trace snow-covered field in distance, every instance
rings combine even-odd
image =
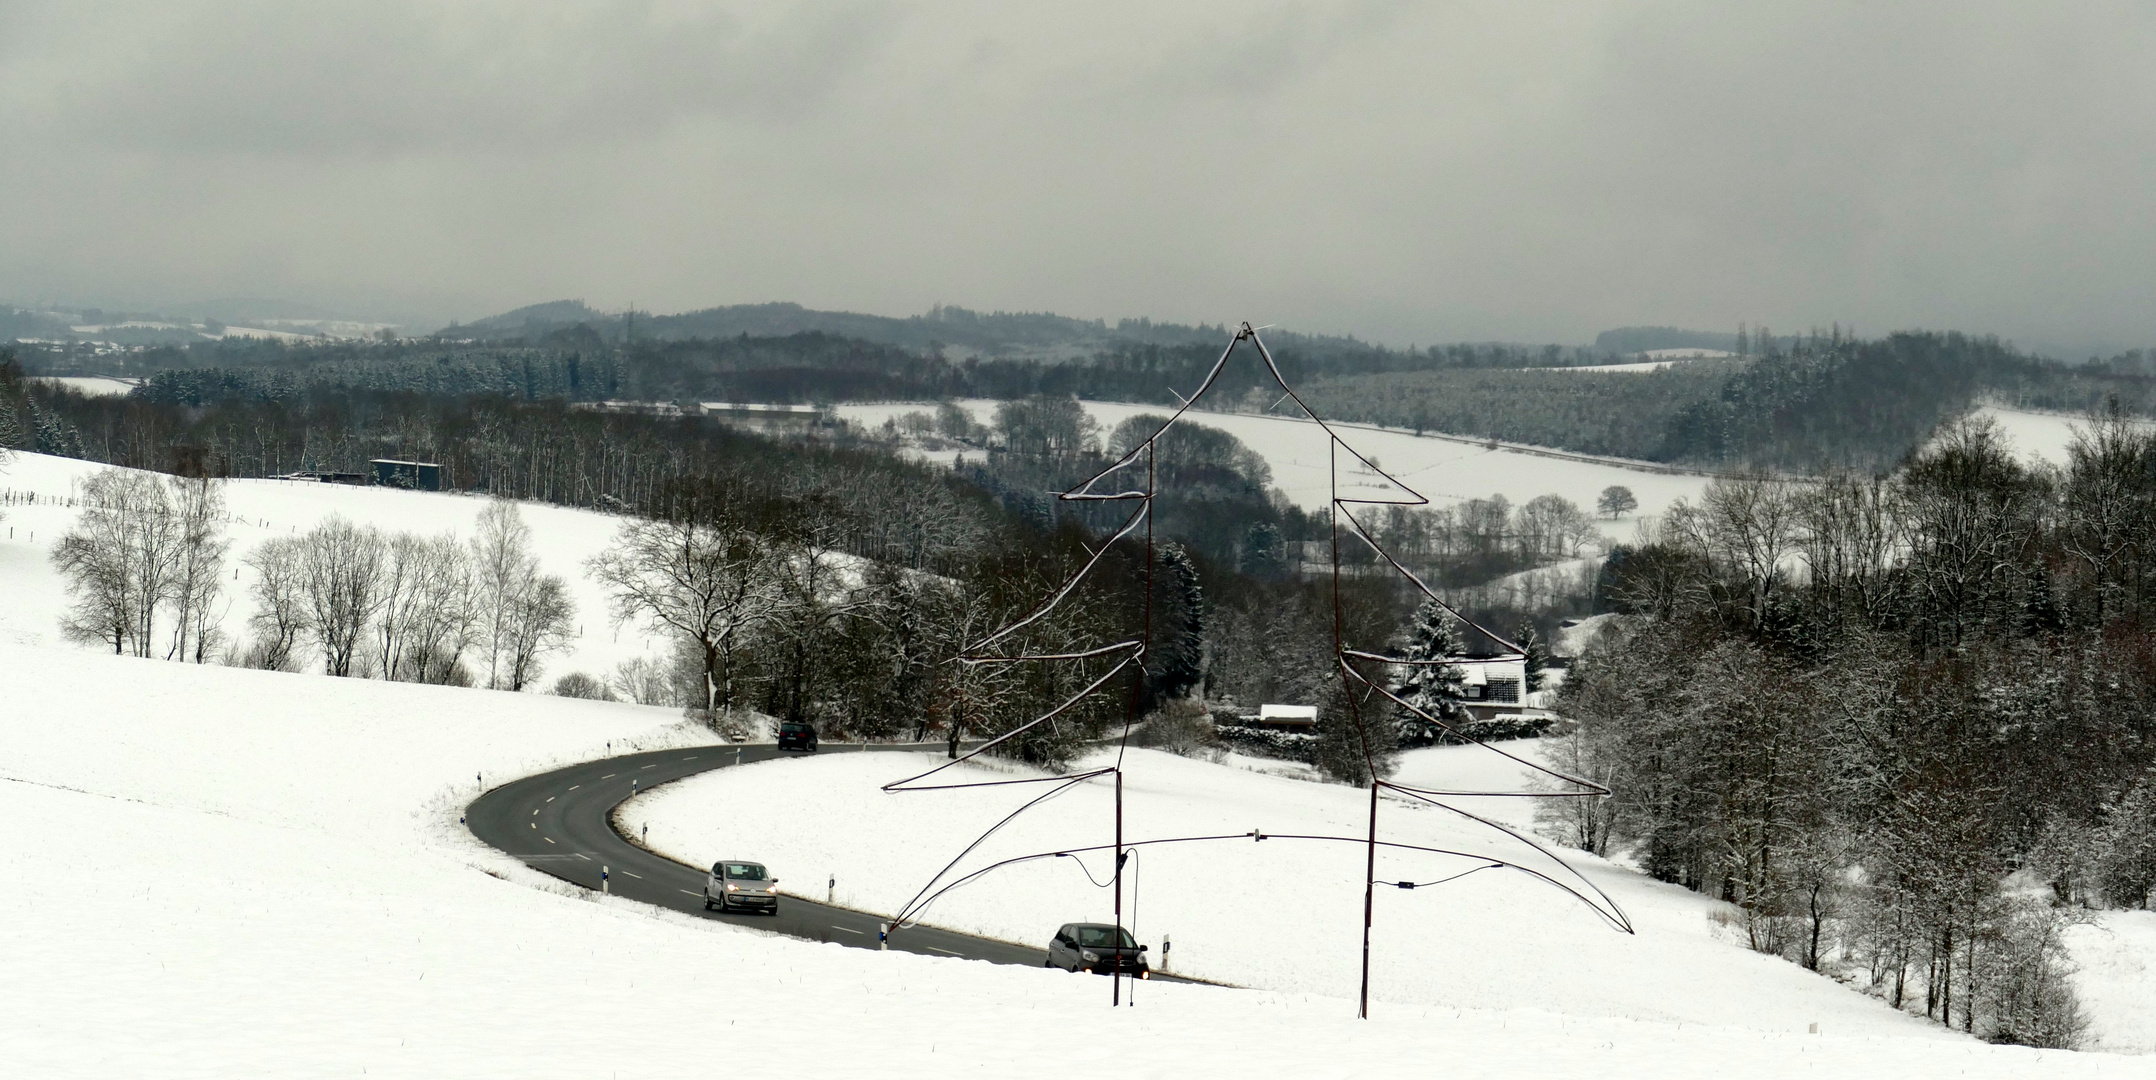
[[[1694,360],[1721,359],[1733,359],[1736,354],[1727,351],[1693,348],[1647,350],[1640,355],[1651,359],[1600,364],[1550,368],[1546,370],[1627,373],[1643,374],[1662,370]],[[1538,368],[1521,370],[1545,370]]]
[[[333,513],[389,531],[409,531],[432,535],[447,530],[469,540],[485,497],[294,481],[239,479],[222,482],[228,510],[240,520],[227,524],[233,577],[225,581],[225,632],[241,636],[252,605],[247,592],[255,572],[241,563],[247,553],[270,537],[303,533]],[[69,497],[82,479],[109,466],[79,460],[21,453],[0,468],[0,491],[37,494],[41,502],[0,508],[0,581],[7,582],[8,602],[0,605],[0,639],[29,644],[58,642],[58,619],[65,603],[64,585],[49,561],[53,545],[74,520],[77,510],[42,500]],[[562,674],[580,670],[604,679],[620,661],[642,655],[659,656],[666,648],[631,625],[615,631],[603,591],[584,577],[584,560],[603,549],[618,528],[618,519],[601,513],[527,502],[519,504],[543,570],[563,577],[576,604],[580,632],[568,651],[548,657],[541,683],[548,686]]]
[[[2091,421],[2089,415],[2017,409],[1985,404],[1974,411],[1974,416],[1993,420],[2010,440],[2013,447],[2024,460],[2064,467],[2070,462],[2068,450],[2078,431],[2086,429]]]
[[[1646,462],[1630,468],[1617,461],[1455,437],[1434,436],[1358,424],[1334,423],[1344,440],[1437,507],[1502,494],[1516,505],[1546,493],[1564,496],[1592,515],[1601,491],[1614,484],[1631,488],[1640,503],[1634,514],[1614,519],[1596,517],[1605,536],[1617,541],[1633,540],[1639,517],[1661,514],[1677,498],[1695,498],[1709,480],[1706,476],[1660,471],[1665,467]],[[1268,460],[1276,484],[1293,503],[1309,511],[1327,507],[1333,488],[1330,443],[1321,427],[1309,421],[1273,415],[1192,411],[1185,420],[1229,432]],[[1339,467],[1344,497],[1398,498],[1399,492],[1343,454]],[[838,405],[839,416],[872,428],[897,415],[935,408],[918,404]],[[1085,401],[1081,404],[1106,432],[1132,415],[1171,413],[1159,406]],[[993,421],[995,402],[982,400],[961,401],[981,424]]]
[[[137,384],[136,380],[113,377],[89,376],[40,376],[36,380],[63,386],[89,396],[116,396],[128,394]]]

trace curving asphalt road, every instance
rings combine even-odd
[[[584,763],[521,779],[486,792],[466,810],[466,824],[478,838],[545,873],[588,888],[599,889],[602,866],[607,869],[611,893],[664,907],[813,940],[874,949],[882,920],[876,915],[810,901],[789,893],[782,895],[777,916],[704,911],[702,890],[707,868],[691,867],[643,849],[617,834],[610,823],[613,810],[635,793],[716,768],[784,757],[772,744],[698,747],[647,752]],[[922,926],[892,932],[890,949],[1038,967],[1046,961],[1045,949]],[[788,876],[783,866],[771,865],[783,887],[821,893],[825,884]],[[722,858],[762,859],[757,850],[728,851]],[[838,746],[827,746],[822,753],[841,752]]]

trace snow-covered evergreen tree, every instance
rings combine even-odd
[[[1418,609],[1406,632],[1402,658],[1416,663],[1400,665],[1401,679],[1393,692],[1416,707],[1441,718],[1449,718],[1463,695],[1464,675],[1456,665],[1426,663],[1463,655],[1464,646],[1451,614],[1434,601],[1426,600]]]
[[[1515,633],[1514,641],[1525,652],[1525,688],[1528,693],[1539,691],[1546,684],[1550,655],[1547,645],[1532,622],[1523,622]]]
[[[1162,699],[1178,699],[1202,690],[1205,664],[1205,597],[1195,564],[1182,545],[1170,542],[1160,548],[1159,559],[1161,574],[1157,595],[1161,604],[1157,614],[1152,675],[1156,694]]]

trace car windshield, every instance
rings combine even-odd
[[[1130,934],[1115,927],[1102,927],[1080,926],[1076,930],[1080,946],[1088,948],[1134,948],[1135,943]],[[1117,942],[1120,934],[1120,946]]]
[[[723,863],[724,877],[731,879],[752,880],[765,880],[765,869],[761,864],[741,863]]]

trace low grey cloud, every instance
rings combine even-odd
[[[665,310],[772,299],[899,314],[936,304],[1210,321],[1249,318],[1400,342],[1494,338],[1577,341],[1621,323],[1951,326],[2067,351],[2156,344],[2144,297],[2156,284],[2156,213],[2145,187],[2156,148],[2156,12],[2138,5],[1589,3],[1047,5],[854,3],[15,3],[0,8],[0,294],[18,299],[280,296],[448,319],[561,296]]]

